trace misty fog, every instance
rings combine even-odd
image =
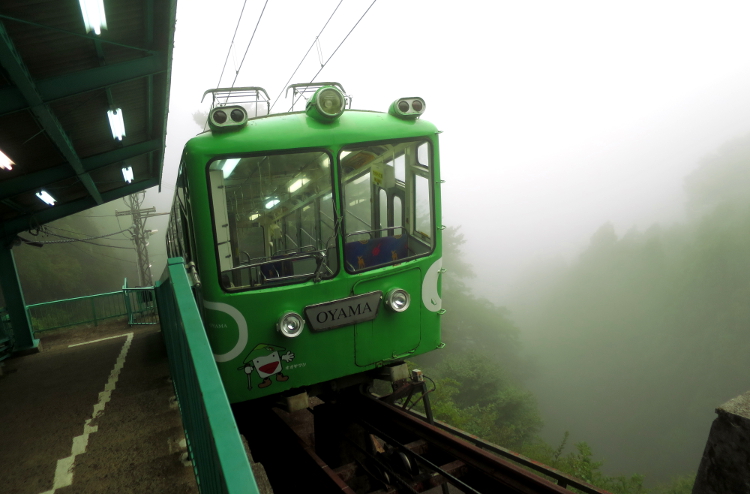
[[[588,442],[607,475],[646,474],[649,483],[695,472],[716,406],[750,388],[745,370],[750,270],[747,259],[750,220],[747,197],[750,156],[750,62],[747,57],[749,4],[737,0],[690,4],[676,1],[464,2],[459,5],[378,0],[317,79],[341,82],[353,99],[353,108],[383,111],[398,97],[421,96],[427,105],[424,117],[440,127],[443,222],[447,231],[444,339],[448,347],[423,359],[442,381],[446,415],[510,445],[551,455],[569,430],[566,454],[580,441]],[[161,188],[149,189],[143,206],[169,212],[182,145],[198,132],[209,105],[199,102],[204,90],[231,84],[263,5],[248,4],[233,49],[229,46],[242,1],[216,0],[210,7],[183,1],[178,6],[166,153]],[[286,111],[283,87],[339,0],[320,0],[313,9],[308,2],[270,2],[237,79],[237,86],[263,86],[280,101],[271,113]],[[325,59],[332,54],[371,1],[345,1],[319,41]],[[113,216],[126,205],[117,200],[82,213],[90,223],[67,223],[70,231],[108,234],[129,227],[128,219]],[[101,261],[112,255],[106,287],[121,285],[123,276],[134,277],[135,252],[91,246],[84,255]],[[159,278],[166,262],[165,236],[167,216],[149,219],[148,228],[158,229],[149,246],[154,279]],[[291,82],[306,82],[322,67],[314,49]],[[482,402],[471,377],[484,374],[495,399]],[[15,250],[18,259],[46,256],[57,247],[46,246],[33,255],[25,244]],[[33,286],[33,270],[19,266],[25,288]],[[537,432],[551,448],[534,443]],[[225,22],[227,29],[205,29]]]

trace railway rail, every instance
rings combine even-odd
[[[351,394],[294,414],[278,413],[258,407],[245,411],[243,417],[255,417],[250,423],[264,423],[263,429],[239,425],[248,439],[256,461],[263,463],[276,493],[296,492],[314,485],[319,492],[341,492],[352,494],[455,493],[507,493],[532,494],[571,493],[566,487],[588,494],[603,494],[607,492],[546,466],[447,425],[429,423],[426,418],[391,403],[388,396],[378,398],[362,394]]]

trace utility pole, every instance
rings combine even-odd
[[[147,248],[148,244],[148,239],[151,233],[156,233],[157,230],[146,230],[145,226],[147,219],[153,216],[160,216],[170,213],[156,213],[155,207],[142,209],[140,208],[145,198],[145,192],[133,194],[122,199],[131,210],[125,211],[116,211],[116,216],[121,216],[132,215],[133,230],[131,238],[134,243],[138,258],[139,280],[139,286],[152,286],[153,282]]]

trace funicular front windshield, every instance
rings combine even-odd
[[[346,271],[356,272],[380,266],[398,263],[405,259],[416,257],[432,252],[434,245],[434,218],[433,213],[431,152],[429,142],[423,140],[348,146],[342,149],[339,158],[344,226],[344,255]]]
[[[338,269],[332,189],[331,156],[324,150],[292,153],[229,157],[213,160],[208,167],[217,250],[222,286],[227,289],[243,289],[299,282],[311,279],[323,279],[333,277]]]

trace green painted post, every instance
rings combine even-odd
[[[0,245],[0,283],[3,293],[15,338],[14,352],[39,352],[39,340],[34,338],[31,322],[28,316],[21,286],[12,250],[12,245]]]
[[[91,300],[92,313],[95,327],[98,326],[95,304],[95,297],[92,297]]]

